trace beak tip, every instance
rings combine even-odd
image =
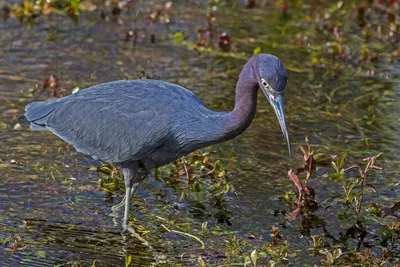
[[[285,136],[287,147],[288,152],[289,156],[292,156],[290,142],[288,136]]]
[[[276,98],[272,98],[266,93],[267,98],[270,102],[274,110],[275,114],[276,115],[283,134],[287,145],[288,149],[289,156],[291,156],[291,151],[289,137],[288,130],[286,125],[283,101],[282,95],[278,95]]]

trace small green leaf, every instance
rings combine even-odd
[[[368,188],[365,188],[361,190],[352,194],[350,194],[349,199],[350,203],[351,202],[353,201],[355,197],[359,196],[359,195],[364,193],[367,189]]]
[[[201,256],[199,256],[197,262],[200,267],[206,267],[206,264],[204,260]]]
[[[173,36],[173,41],[177,43],[179,43],[183,41],[183,33],[181,32],[176,32]]]
[[[353,191],[354,186],[357,185],[358,181],[355,181],[353,182],[349,184],[348,183],[347,190],[347,200],[351,203],[353,200],[355,196],[360,195],[358,194],[354,194]]]
[[[342,254],[342,250],[339,248],[338,248],[334,250],[333,254],[334,260],[338,259]]]
[[[348,187],[347,191],[349,192],[352,192],[354,187],[358,182],[357,180],[355,181],[354,181],[349,184],[348,183],[347,189]]]
[[[333,264],[334,260],[334,258],[332,254],[330,253],[332,252],[328,252],[326,256],[327,261],[329,264]]]
[[[40,251],[42,250],[36,252],[36,256],[39,258],[46,258],[46,252],[44,251]]]
[[[261,48],[260,47],[256,47],[253,51],[253,54],[256,55],[260,54],[261,52]]]
[[[251,260],[252,262],[255,267],[257,266],[257,251],[256,249],[252,251],[251,256],[250,254]]]
[[[125,267],[128,267],[130,264],[132,260],[132,256],[130,255],[128,256],[126,256],[125,259]]]
[[[195,201],[204,201],[204,200],[206,196],[206,192],[205,191],[201,191],[199,192],[191,192],[191,194]]]
[[[202,223],[202,231],[206,231],[207,230],[208,222],[206,221]]]
[[[347,155],[347,154],[345,151],[341,156],[338,161],[337,166],[339,170],[343,169],[344,161]]]
[[[243,267],[245,267],[252,262],[251,261],[251,260],[249,256],[246,256],[244,260],[244,262]]]
[[[328,176],[330,180],[331,181],[336,183],[338,182],[342,182],[344,180],[344,176],[342,172],[337,172],[339,173],[329,173]]]
[[[339,173],[339,170],[336,163],[333,161],[332,160],[332,165],[336,172]]]

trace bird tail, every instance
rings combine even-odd
[[[46,123],[49,116],[53,111],[63,104],[63,101],[60,101],[60,99],[52,99],[42,102],[34,102],[29,104],[25,107],[25,111],[26,111],[24,115],[20,116],[18,120],[21,122],[26,122],[30,123],[31,129],[36,130],[46,130]]]

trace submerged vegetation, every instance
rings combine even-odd
[[[177,226],[174,221],[163,219],[161,226],[167,231],[191,238],[199,243],[200,249],[207,250],[208,239],[222,235],[225,239],[226,245],[224,250],[218,249],[225,254],[219,256],[220,266],[242,265],[249,266],[279,266],[285,264],[296,264],[297,246],[286,239],[280,228],[288,228],[294,220],[300,221],[302,234],[309,240],[309,247],[302,250],[308,252],[309,257],[317,258],[320,266],[392,266],[400,263],[400,224],[399,217],[400,201],[385,205],[372,201],[368,194],[378,194],[377,190],[368,176],[369,172],[382,170],[376,164],[381,154],[363,159],[364,167],[346,162],[347,152],[338,157],[315,152],[306,138],[306,148],[300,146],[304,162],[296,171],[290,170],[288,174],[298,193],[289,190],[282,195],[281,201],[288,206],[279,211],[283,219],[270,227],[271,240],[263,243],[250,233],[245,237],[233,232],[222,234],[218,225],[210,227],[206,221],[197,227]],[[209,153],[201,154],[196,152],[156,171],[156,179],[169,188],[181,193],[177,205],[193,202],[196,208],[208,212],[204,202],[211,201],[207,208],[213,207],[217,210],[213,215],[217,222],[229,224],[232,214],[227,207],[229,195],[236,192],[231,187],[225,166],[219,160],[211,161]],[[123,188],[123,179],[112,165],[105,165],[96,169],[106,175],[100,181],[100,186],[111,192]],[[318,192],[309,185],[316,179],[326,179],[336,190],[329,192]],[[196,263],[201,266],[207,266],[208,261],[214,262],[216,260],[207,258],[207,253],[201,253]],[[315,171],[320,165],[325,167],[329,160],[331,165],[330,172],[316,175]],[[330,232],[331,224],[340,225],[340,231]],[[304,182],[299,177],[300,173],[305,173]],[[139,228],[139,232],[149,233]],[[174,231],[168,228],[174,226]]]
[[[324,196],[325,200],[320,203],[316,200],[319,193],[307,185],[310,177],[315,171],[319,164],[318,159],[314,159],[314,153],[311,149],[311,145],[307,142],[307,149],[301,148],[305,163],[299,167],[297,172],[289,171],[289,178],[295,185],[298,191],[298,201],[295,206],[292,198],[295,194],[291,192],[286,192],[284,200],[294,207],[285,217],[289,222],[300,216],[304,229],[312,239],[314,252],[311,256],[326,256],[320,262],[325,265],[380,266],[399,264],[399,258],[398,251],[400,244],[398,240],[400,232],[398,232],[399,221],[396,212],[400,207],[398,201],[384,208],[370,199],[364,195],[369,192],[378,193],[375,187],[367,175],[373,170],[382,170],[375,164],[380,154],[363,159],[365,168],[356,164],[348,165],[346,161],[346,152],[332,161],[332,172],[323,174],[321,178],[329,179],[332,188],[339,189],[329,195]],[[331,234],[326,221],[330,220],[335,219],[342,230],[338,235]],[[304,171],[307,173],[303,186],[297,174]],[[311,235],[311,229],[321,227],[323,234]],[[320,158],[325,159],[321,162],[326,163],[326,156],[319,154]],[[321,215],[317,214],[320,209],[324,210]],[[390,238],[391,242],[387,243]]]
[[[57,14],[69,17],[76,20],[82,11],[86,9],[82,4],[80,0],[27,0],[20,3],[16,3],[11,5],[5,4],[2,9],[3,11],[3,17],[7,19],[10,16],[17,18],[21,22],[27,23],[41,16],[48,16],[52,14]]]
[[[33,260],[56,263],[60,266],[101,266],[108,263],[132,266],[155,261],[153,253],[133,243],[121,244],[120,237],[107,224],[111,206],[122,200],[124,184],[117,167],[107,164],[98,166],[92,161],[76,155],[72,148],[47,136],[56,145],[50,147],[44,138],[24,144],[21,136],[32,134],[15,122],[27,102],[68,95],[93,84],[118,79],[155,78],[176,82],[196,91],[212,108],[228,110],[240,65],[253,54],[272,53],[282,58],[289,72],[289,94],[285,96],[291,138],[297,147],[307,135],[306,143],[292,159],[284,155],[278,134],[273,131],[275,120],[256,117],[251,132],[214,152],[197,152],[157,170],[153,181],[146,184],[142,194],[133,201],[135,208],[131,221],[136,230],[150,240],[165,258],[158,263],[207,266],[280,266],[284,265],[351,266],[395,266],[400,264],[400,215],[398,142],[398,113],[400,50],[400,3],[392,0],[326,1],[214,1],[139,1],[22,0],[4,4],[0,12],[3,17],[1,28],[6,30],[0,41],[5,61],[0,61],[0,77],[5,79],[6,95],[0,90],[0,175],[5,193],[0,192],[0,203],[7,213],[1,216],[0,257],[26,263]],[[5,52],[18,54],[19,62]],[[261,103],[258,110],[265,114],[265,108]]]

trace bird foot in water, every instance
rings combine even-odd
[[[145,246],[152,250],[153,250],[153,248],[146,239],[145,239],[138,233],[136,231],[132,226],[128,225],[127,225],[124,229],[121,234],[123,235],[124,239],[130,237],[128,236],[132,236],[137,239]]]
[[[111,207],[112,213],[111,213],[108,215],[115,218],[119,218],[120,216],[120,212],[123,207],[124,209],[125,203],[125,196],[122,201],[119,203]]]
[[[124,240],[128,239],[131,235],[132,236],[136,238],[145,246],[150,250],[152,251],[152,255],[156,265],[154,266],[158,266],[160,264],[165,264],[167,263],[167,259],[166,255],[161,252],[156,251],[149,243],[148,241],[144,239],[141,235],[136,232],[136,231],[132,226],[128,225],[123,231],[121,234],[123,235]]]

